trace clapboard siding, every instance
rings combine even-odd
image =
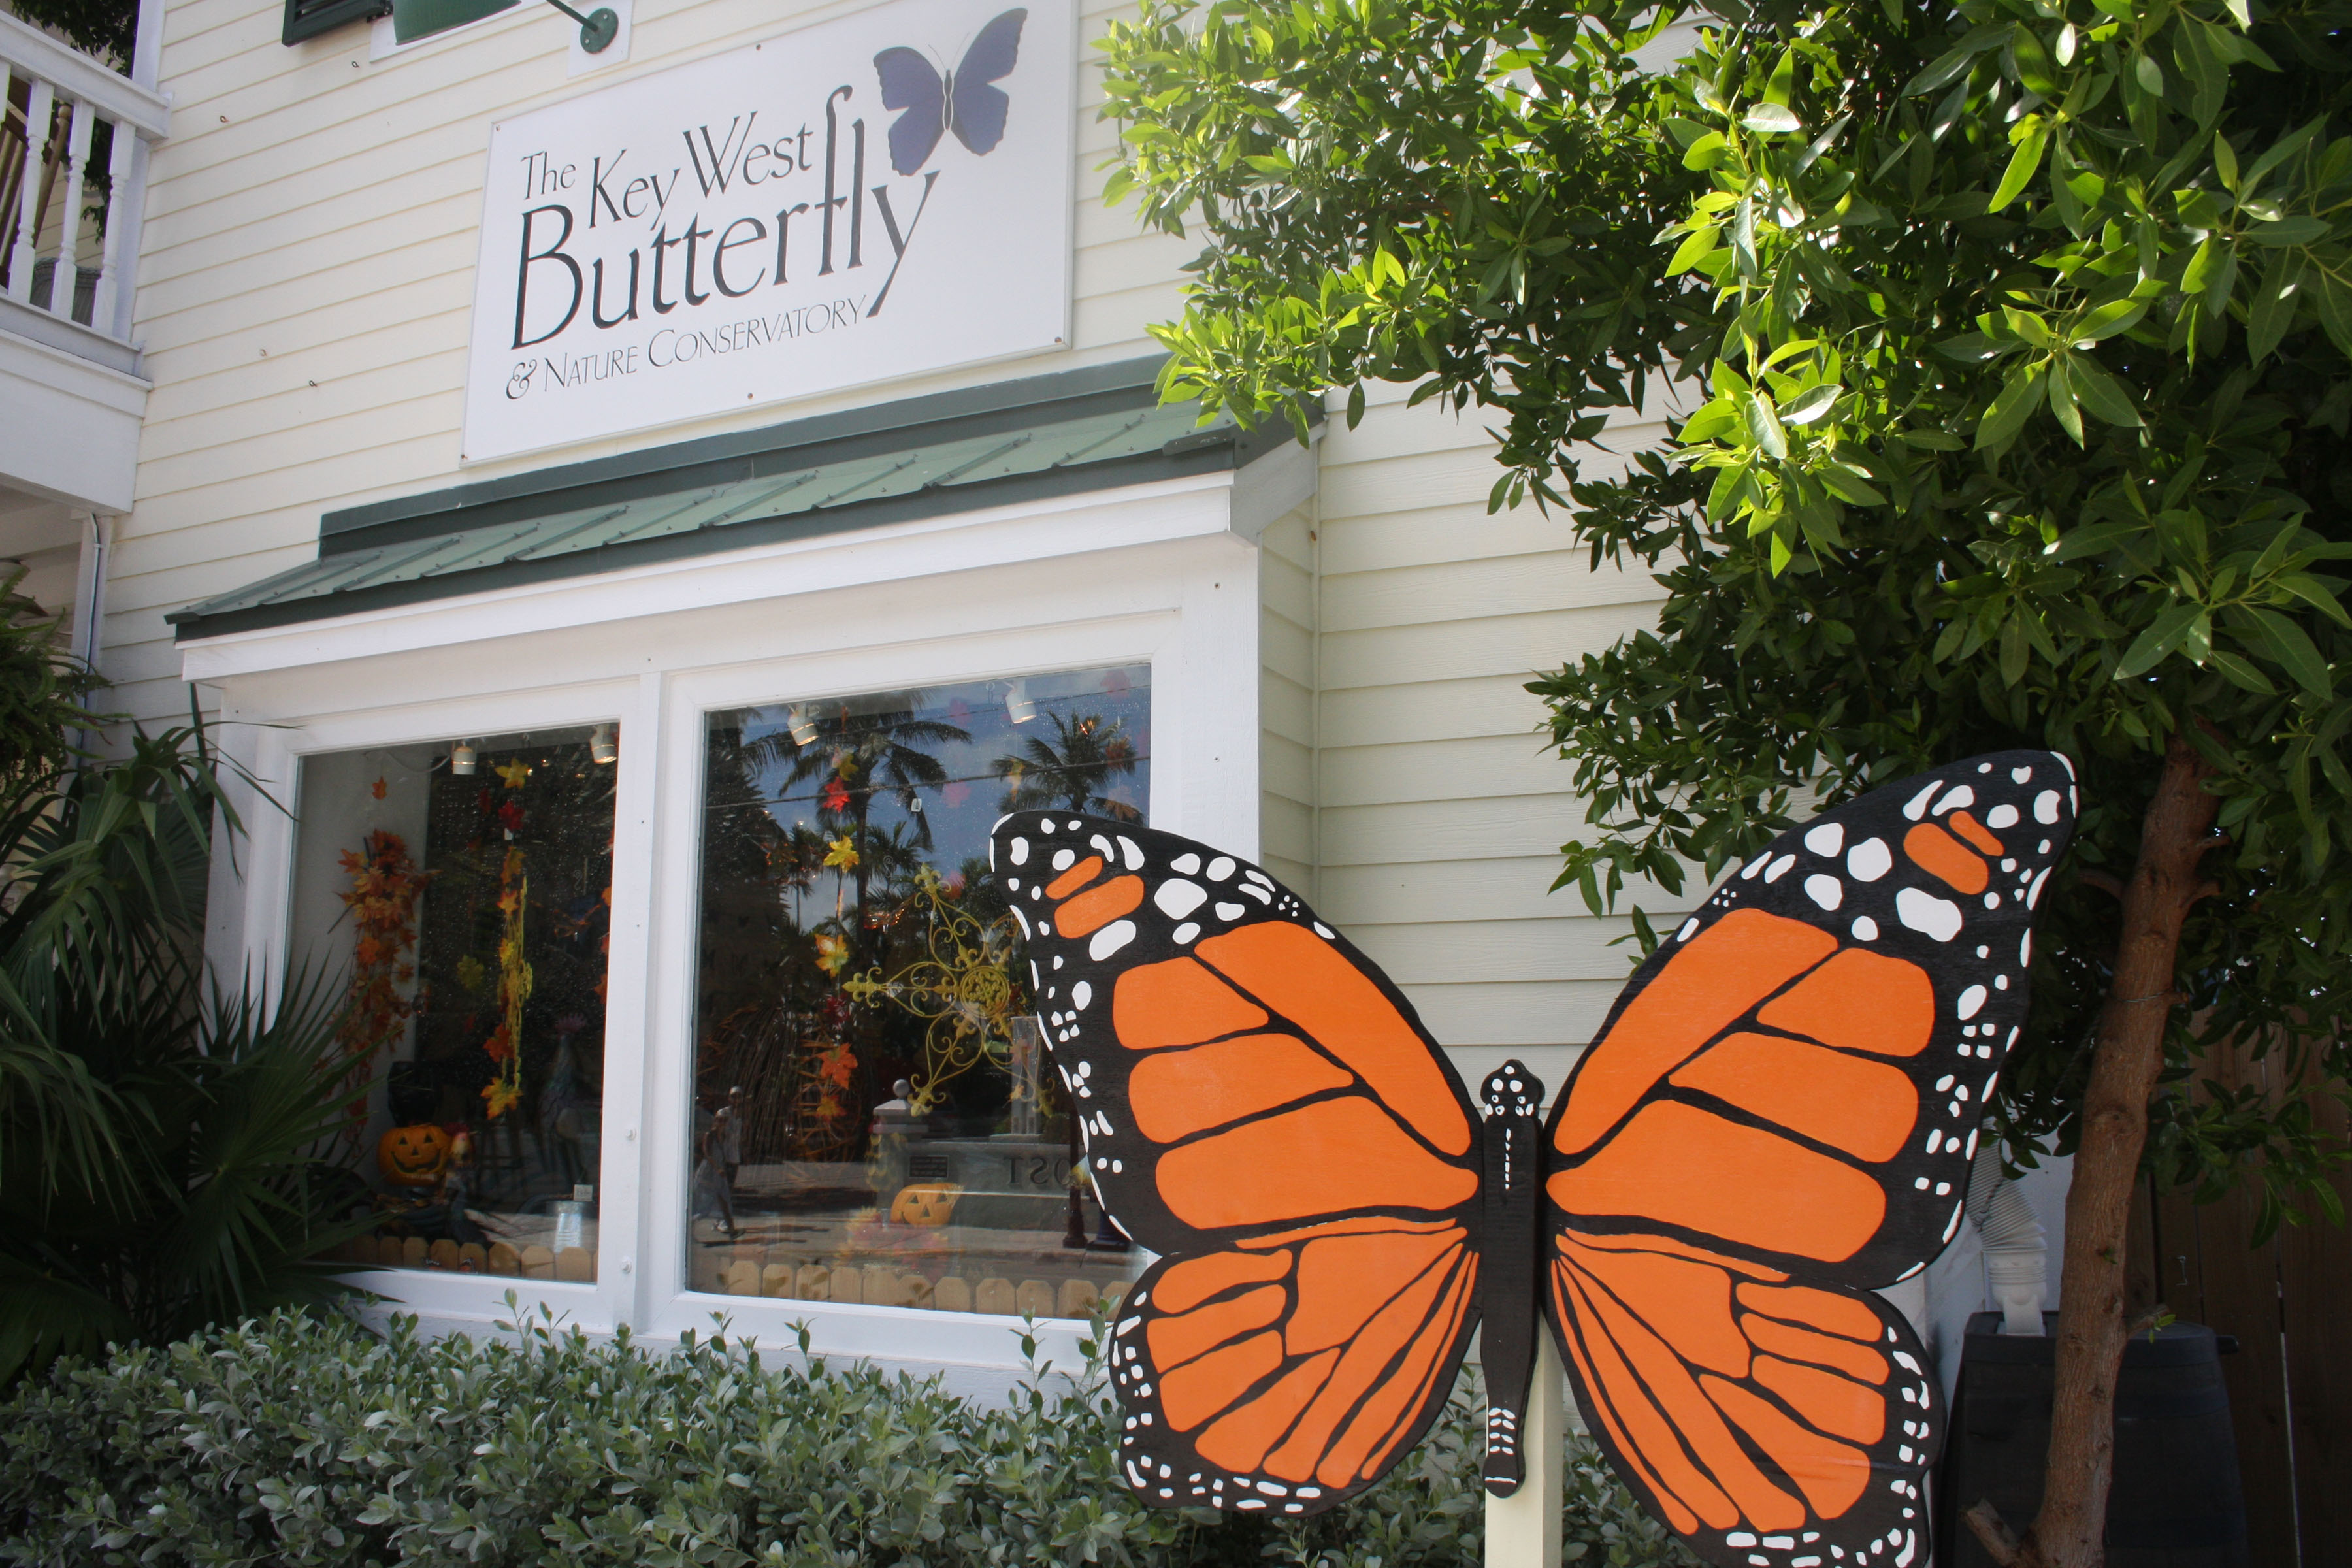
[[[1592,917],[1574,889],[1551,893],[1561,844],[1591,832],[1562,763],[1546,742],[1547,710],[1525,683],[1650,622],[1659,591],[1644,574],[1592,569],[1566,517],[1528,506],[1490,516],[1486,497],[1499,473],[1482,416],[1407,406],[1388,388],[1352,431],[1338,419],[1326,437],[1320,498],[1318,735],[1319,906],[1399,982],[1469,1081],[1514,1053],[1557,1089],[1579,1047],[1596,1031],[1631,965],[1628,920]],[[1609,430],[1590,468],[1603,473],[1663,434],[1653,417],[1629,414]],[[1633,899],[1659,918],[1686,909],[1696,889],[1673,899],[1644,884]]]
[[[1297,509],[1269,526],[1262,538],[1259,554],[1260,633],[1260,862],[1311,902],[1318,897],[1318,859],[1313,834],[1316,801],[1315,676],[1316,589],[1314,530],[1309,511]]]

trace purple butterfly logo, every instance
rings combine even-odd
[[[891,166],[901,176],[913,175],[928,162],[944,133],[950,132],[973,154],[986,155],[1002,141],[1011,101],[1005,93],[991,84],[1009,76],[1017,63],[1020,37],[1027,14],[1024,7],[1002,12],[979,31],[955,68],[943,71],[916,49],[901,47],[886,49],[874,57],[885,109],[904,110],[888,129]]]

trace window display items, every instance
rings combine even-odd
[[[613,823],[614,727],[609,725],[306,757],[300,770],[291,938],[297,952],[349,974],[354,1092],[350,1163],[367,1184],[375,1230],[342,1249],[350,1262],[581,1281],[594,1279],[603,1043]]]
[[[2034,906],[2074,828],[2073,768],[2050,752],[1985,755],[1880,788],[1780,837],[1717,889],[1639,967],[1543,1123],[1541,1084],[1514,1061],[1488,1075],[1476,1104],[1398,989],[1271,876],[1200,843],[1057,810],[1011,815],[993,830],[991,860],[1024,936],[1049,1051],[1076,1101],[1088,1174],[1121,1226],[1161,1257],[1132,1287],[1111,1348],[1125,1478],[1150,1501],[1293,1514],[1321,1511],[1371,1485],[1428,1428],[1480,1323],[1489,1394],[1487,1489],[1514,1492],[1539,1316],[1549,1321],[1587,1422],[1628,1485],[1704,1558],[1745,1568],[1761,1547],[1865,1565],[1921,1561],[1927,1549],[1924,1481],[1940,1446],[1943,1415],[1927,1355],[1901,1314],[1871,1291],[1924,1269],[1958,1230],[1986,1097],[2025,1017]]]
[[[1126,1286],[1131,1261],[1087,1244],[1101,1219],[1073,1158],[1077,1140],[1066,1096],[1045,1068],[1015,927],[986,868],[989,827],[1003,811],[1048,803],[1139,823],[1150,809],[1150,670],[1138,664],[714,711],[708,718],[697,1048],[686,1264],[690,1289],[989,1313],[1078,1316]]]

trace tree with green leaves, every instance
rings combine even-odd
[[[1183,320],[1164,327],[1165,393],[1260,420],[1381,379],[1505,416],[1496,500],[1565,507],[1594,562],[1650,570],[1666,591],[1655,625],[1538,682],[1593,827],[1561,873],[1598,911],[1643,886],[1676,894],[1693,866],[1711,879],[1819,801],[1976,752],[2033,744],[2066,752],[2082,775],[2081,837],[2040,908],[2032,1013],[1990,1112],[2018,1160],[2050,1140],[2073,1153],[2052,1445],[2039,1519],[1969,1521],[2002,1563],[2099,1563],[2125,1314],[2126,1218],[2135,1182],[2261,1184],[2264,1227],[2300,1218],[2346,1151],[2317,1130],[2313,1097],[2344,1094],[2352,819],[2352,628],[2331,563],[2352,554],[2352,76],[2342,0],[1808,0],[1749,11],[1727,0],[1676,65],[1645,70],[1675,8],[1444,0],[1314,0],[1300,5],[1150,0],[1108,37],[1108,112],[1125,121],[1112,194],[1138,193],[1148,221],[1206,236]],[[1608,409],[1640,405],[1668,377],[1683,398],[1669,444],[1613,477],[1579,467]],[[2221,1048],[2262,1054],[2296,1091],[2283,1111],[2200,1080]]]

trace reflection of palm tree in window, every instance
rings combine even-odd
[[[847,822],[859,861],[851,870],[862,924],[872,867],[892,858],[871,836],[868,818],[877,794],[895,798],[911,820],[911,845],[928,849],[931,832],[920,804],[919,792],[946,783],[945,769],[925,747],[971,741],[967,731],[952,724],[916,717],[922,694],[909,690],[883,699],[877,708],[856,713],[845,704],[810,704],[801,711],[802,723],[815,732],[804,742],[784,729],[762,737],[749,747],[761,763],[789,764],[782,795],[821,779],[817,802],[823,814]]]
[[[1141,820],[1136,806],[1108,793],[1113,776],[1132,776],[1139,759],[1120,719],[1106,720],[1098,715],[1066,715],[1050,711],[1043,715],[1055,729],[1051,740],[1040,733],[1024,739],[1017,753],[998,758],[992,771],[1009,785],[1002,808],[1010,811],[1062,805],[1074,812],[1089,813],[1129,821]]]

